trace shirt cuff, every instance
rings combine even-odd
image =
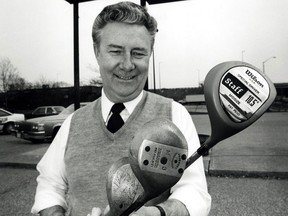
[[[40,211],[50,207],[58,205],[62,206],[66,211],[67,207],[67,204],[65,200],[60,195],[56,193],[52,193],[51,191],[43,191],[36,193],[35,200],[35,202],[31,210],[31,213],[36,214],[38,214]]]

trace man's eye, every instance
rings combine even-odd
[[[119,50],[110,50],[112,51],[108,51],[113,55],[120,55],[121,53],[121,51]]]
[[[145,56],[145,54],[141,52],[132,52],[132,55],[137,58],[141,58]]]

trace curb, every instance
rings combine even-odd
[[[241,178],[259,178],[280,179],[288,179],[288,172],[266,172],[248,171],[243,171],[225,170],[209,170],[208,173],[206,173],[207,176],[216,177],[222,177]]]
[[[36,166],[38,165],[31,163],[23,163],[7,162],[0,162],[0,168],[16,168],[31,169],[35,169],[36,171]]]
[[[211,156],[209,155],[204,157],[203,156],[203,161],[205,173],[206,176],[213,177],[222,177],[241,178],[261,178],[280,179],[288,179],[288,171],[286,172],[268,171],[262,172],[264,171],[253,171],[233,170],[227,170],[221,169],[223,170],[215,169],[216,168],[212,169],[210,168]]]

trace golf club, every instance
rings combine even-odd
[[[273,102],[276,96],[276,90],[273,84],[265,74],[261,73],[259,69],[248,63],[236,61],[220,63],[210,70],[205,79],[204,84],[204,92],[206,104],[211,125],[211,135],[192,156],[187,159],[187,144],[180,131],[174,128],[173,123],[162,119],[155,120],[145,125],[141,131],[136,134],[131,144],[129,157],[122,165],[114,167],[109,173],[108,178],[117,179],[119,174],[117,169],[124,169],[132,179],[127,179],[119,184],[119,181],[114,183],[110,181],[108,186],[108,199],[111,210],[109,215],[114,216],[119,215],[124,216],[128,215],[142,206],[148,201],[158,196],[178,182],[186,168],[203,155],[211,148],[221,141],[241,131],[249,126],[259,118],[269,107]],[[111,193],[109,187],[113,187],[113,184],[117,184],[118,193]],[[129,201],[125,200],[127,190],[132,196],[128,195]],[[167,128],[166,124],[174,130],[161,130]],[[169,168],[163,168],[167,164],[171,164]],[[155,169],[154,165],[156,161],[157,165]],[[166,139],[161,139],[163,135]],[[169,154],[173,155],[171,158]]]
[[[211,148],[219,142],[241,131],[249,126],[262,116],[267,109],[271,106],[276,96],[276,90],[274,85],[267,76],[254,66],[248,63],[236,61],[220,63],[210,70],[205,79],[204,84],[204,94],[211,126],[211,135],[192,156],[188,158],[186,167],[190,166],[193,162],[206,153]]]

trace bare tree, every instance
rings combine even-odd
[[[93,79],[90,79],[89,81],[89,85],[97,86],[98,87],[102,87],[103,85],[102,79],[98,79],[97,78]]]
[[[0,59],[0,92],[2,92],[6,93],[11,85],[15,84],[15,81],[19,81],[19,75],[18,70],[11,62],[9,58],[5,57],[5,58]]]
[[[42,74],[38,81],[37,81],[33,84],[34,88],[45,88],[49,87],[48,88],[52,86],[50,86],[51,82],[46,78],[47,77]]]
[[[26,81],[22,78],[19,75],[18,69],[13,65],[9,58],[5,57],[5,58],[0,59],[0,92],[4,93],[4,103],[3,103],[5,107],[8,107],[7,103],[8,101],[8,92],[9,90],[13,90],[24,89],[26,85]]]
[[[90,63],[87,68],[92,71],[95,72],[95,78],[91,78],[89,81],[89,85],[92,85],[100,87],[103,85],[102,79],[99,71],[97,67],[96,66],[92,66]]]
[[[37,82],[36,81],[33,85],[34,88],[56,88],[67,87],[71,86],[70,84],[62,81],[58,81],[48,80],[45,75],[42,74]]]
[[[56,81],[58,82],[54,82],[52,85],[52,88],[56,88],[67,87],[71,87],[71,84],[70,84],[66,82],[60,81]]]

